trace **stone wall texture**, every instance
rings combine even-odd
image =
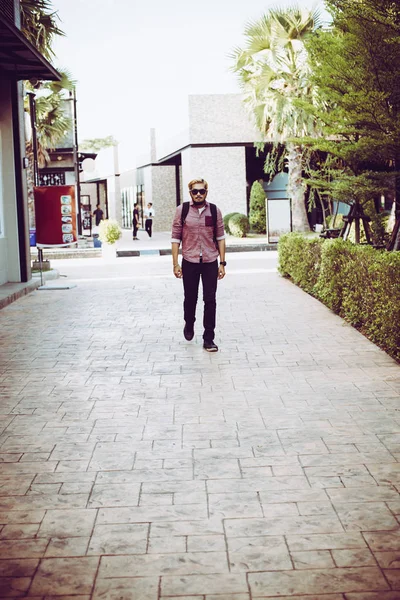
[[[221,94],[217,95],[197,95],[189,96],[189,120],[190,126],[189,130],[190,144],[205,143],[233,143],[248,142],[252,143],[260,138],[260,135],[252,124],[243,104],[243,96],[240,94]]]
[[[146,195],[146,202],[153,202],[153,206],[155,210],[155,217],[153,221],[153,231],[169,231],[171,226],[176,207],[175,172],[175,166],[159,166],[152,169],[152,190],[151,199]]]
[[[246,215],[246,180],[245,147],[209,147],[207,148],[194,148],[186,149],[182,154],[183,197],[184,201],[189,199],[188,189],[187,185],[190,180],[196,178],[204,178],[209,184],[208,200],[218,205],[224,215],[230,212],[239,212]]]

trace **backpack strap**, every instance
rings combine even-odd
[[[217,234],[217,208],[215,204],[211,203],[209,203],[212,216],[213,224],[213,240],[216,246],[217,247],[218,247],[217,238],[216,240]]]
[[[182,203],[181,222],[182,226],[185,224],[186,218],[189,210],[190,202],[188,201],[183,203]]]

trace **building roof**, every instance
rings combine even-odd
[[[32,78],[36,78],[40,80],[53,80],[57,81],[61,79],[60,75],[32,44],[28,41],[20,30],[8,19],[4,15],[0,14],[0,73],[3,77],[21,80],[28,80]]]

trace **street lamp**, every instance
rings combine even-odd
[[[77,108],[76,91],[74,86],[73,92],[70,91],[70,97],[69,99],[72,103],[73,111],[72,109],[73,132],[73,152],[74,170],[76,186],[77,208],[77,215],[78,235],[82,235],[81,208],[81,199],[80,180],[79,165],[78,142],[77,119]]]
[[[31,141],[32,145],[33,157],[33,172],[34,186],[38,186],[38,163],[37,140],[36,117],[36,106],[35,93],[32,91],[28,91],[27,93],[29,100],[29,105],[30,117],[32,136]]]

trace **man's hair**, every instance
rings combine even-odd
[[[189,191],[191,191],[194,185],[197,184],[203,184],[205,189],[208,190],[208,182],[203,179],[193,179],[195,180],[191,180],[188,184]]]

